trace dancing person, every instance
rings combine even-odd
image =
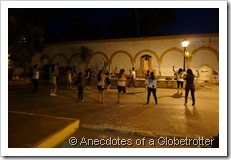
[[[156,77],[155,76],[153,71],[152,73],[151,71],[150,76],[147,80],[146,79],[148,86],[147,100],[146,104],[149,104],[150,100],[150,96],[152,92],[155,102],[155,104],[158,104],[156,93],[156,86],[158,78]]]
[[[37,91],[39,84],[39,67],[37,64],[35,65],[34,66],[32,79],[33,83],[33,92],[36,93],[37,93]]]
[[[105,79],[107,87],[107,90],[110,90],[111,84],[111,75],[108,70],[105,74],[106,75],[106,79]]]
[[[132,85],[136,88],[137,88],[136,81],[136,74],[134,66],[132,69],[131,75],[131,79],[129,84],[128,87],[131,87]]]
[[[125,70],[124,69],[120,69],[120,71],[118,75],[117,90],[118,88],[118,99],[117,103],[120,103],[120,99],[121,97],[120,98],[121,92],[126,93],[126,86],[125,88],[126,83],[126,79]]]
[[[98,103],[99,103],[103,104],[104,102],[104,97],[105,93],[104,95],[105,85],[105,79],[106,77],[102,71],[101,69],[100,71],[99,69],[97,78],[98,82]]]
[[[199,77],[199,73],[196,69],[198,75],[196,76],[194,75],[191,69],[187,69],[187,74],[182,76],[182,79],[183,77],[186,81],[185,94],[185,105],[187,105],[188,94],[190,90],[191,92],[192,102],[192,106],[195,106],[195,88],[194,79],[195,77]]]
[[[72,88],[72,70],[70,69],[68,69],[67,74],[67,86],[68,88]]]
[[[173,70],[176,76],[177,84],[177,93],[178,95],[180,89],[180,94],[184,93],[183,92],[183,86],[184,78],[183,80],[182,75],[184,74],[184,70],[183,72],[182,68],[179,68],[178,72],[177,70],[176,72],[173,65]]]
[[[57,96],[56,93],[57,89],[57,85],[56,80],[58,74],[57,69],[58,68],[53,67],[51,68],[50,69],[49,74],[50,80],[49,81],[51,85],[51,89],[50,96]]]
[[[87,89],[90,89],[90,87],[89,87],[91,82],[93,71],[90,69],[92,68],[88,68],[86,72],[87,82]]]
[[[150,75],[150,71],[148,69],[147,72],[144,76],[145,80],[144,84],[145,90],[146,93],[148,84],[146,80],[147,79],[148,79]]]
[[[78,93],[77,102],[83,102],[83,98],[84,86],[84,80],[83,73],[81,72],[79,72],[77,77],[76,84],[78,89]]]

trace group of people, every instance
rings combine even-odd
[[[126,81],[128,77],[125,74],[125,69],[120,69],[119,73],[116,73],[116,67],[114,73],[110,73],[104,70],[99,70],[97,77],[98,103],[104,103],[105,95],[105,89],[110,89],[111,85],[111,74],[117,76],[117,88],[118,92],[117,97],[117,103],[120,103],[121,98],[121,94],[126,93]],[[184,80],[186,81],[185,92],[185,105],[187,102],[189,91],[191,91],[192,103],[193,107],[195,104],[195,89],[194,78],[199,76],[199,72],[197,70],[197,76],[193,74],[192,69],[187,69],[186,73],[181,67],[176,71],[173,65],[173,70],[175,74],[177,83],[177,94],[183,94],[183,84]],[[147,71],[147,74],[145,74],[145,88],[147,91],[147,100],[146,104],[149,104],[150,100],[151,92],[153,96],[156,104],[158,104],[156,93],[157,83],[159,76],[155,76],[154,72]],[[49,82],[51,86],[50,96],[56,96],[57,87],[56,78],[59,74],[58,68],[57,64],[50,68],[49,73]],[[77,102],[83,102],[84,82],[84,73],[80,71],[76,77],[75,77],[74,81],[78,89]],[[32,91],[37,92],[39,77],[39,65],[34,65],[32,80],[34,86]],[[90,84],[93,71],[89,68],[86,72],[87,86],[88,90]],[[130,82],[127,87],[130,87],[132,83],[136,88],[136,81],[135,83],[136,75],[134,68],[132,68],[132,74]],[[69,69],[67,73],[68,86],[71,88],[72,77],[72,73]]]
[[[173,70],[175,74],[177,83],[177,92],[178,94],[180,89],[180,94],[184,93],[183,92],[183,84],[184,80],[186,81],[185,90],[185,106],[187,103],[189,91],[191,91],[192,103],[193,106],[195,106],[195,88],[194,79],[195,77],[199,77],[199,73],[198,70],[196,70],[197,74],[198,75],[194,75],[192,70],[191,69],[187,69],[186,74],[185,71],[181,68],[180,67],[178,71],[175,71],[174,67],[173,65]]]
[[[117,103],[120,103],[122,94],[126,93],[126,81],[128,77],[128,76],[126,76],[125,71],[124,69],[120,69],[119,73],[116,72],[117,70],[117,68],[115,68],[115,72],[111,74],[115,75],[118,79],[117,80],[117,91],[118,89],[117,96]],[[97,79],[98,81],[98,103],[104,103],[104,95],[105,86],[109,86],[111,85],[111,81],[110,83],[107,83],[107,78],[111,79],[109,77],[108,71],[107,73],[105,73],[101,70],[99,70]],[[150,76],[146,77],[145,84],[146,82],[148,90],[147,99],[147,105],[149,102],[151,93],[153,94],[155,101],[156,105],[157,103],[156,88],[156,84],[158,79],[159,78],[154,75],[154,72],[151,72]],[[137,86],[135,81],[136,79],[136,74],[133,66],[131,76],[129,76],[131,79],[128,85],[129,88],[132,84],[133,84],[136,89]],[[106,85],[105,83],[106,81]]]

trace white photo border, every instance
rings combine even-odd
[[[1,74],[1,145],[1,156],[78,156],[140,156],[144,157],[149,156],[227,156],[227,93],[227,45],[227,1],[1,1]],[[155,8],[219,8],[219,63],[219,74],[219,139],[219,148],[194,148],[190,149],[184,148],[117,148],[69,148],[47,148],[43,149],[39,148],[8,148],[8,77],[8,59],[8,8],[73,8],[73,6],[78,6],[78,8],[149,8],[153,6]]]

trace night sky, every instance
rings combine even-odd
[[[193,9],[185,9],[181,8],[183,9],[177,9],[177,18],[175,23],[174,26],[167,28],[166,27],[165,33],[169,35],[186,34],[194,34],[213,33],[219,33],[219,9],[211,9],[206,8],[201,9],[197,8]]]
[[[176,10],[176,20],[173,26],[164,29],[164,34],[167,35],[191,34],[216,33],[220,32],[219,31],[219,9],[217,8],[181,8]],[[101,9],[97,8],[87,9],[82,8],[80,9],[62,9],[56,16],[50,24],[48,30],[61,34],[63,28],[68,21],[70,17],[70,16],[77,15],[83,16],[87,18],[91,21],[93,22],[100,21],[105,25],[106,25],[110,18],[116,15],[121,15],[121,16],[125,15],[125,16],[130,14],[130,13],[127,9],[117,8],[110,8]]]

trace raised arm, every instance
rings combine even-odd
[[[197,71],[196,69],[197,75],[193,75],[197,78],[200,77],[198,69]]]
[[[174,65],[173,68],[173,72],[176,72],[174,68]]]

